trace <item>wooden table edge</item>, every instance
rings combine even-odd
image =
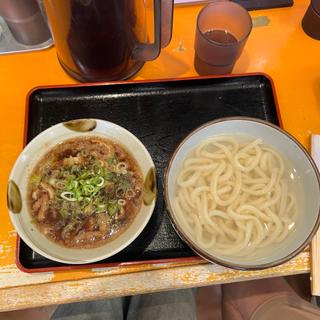
[[[83,301],[104,299],[140,294],[213,285],[233,282],[301,274],[310,272],[310,267],[308,262],[308,258],[303,258],[300,262],[296,262],[295,258],[288,263],[271,269],[249,272],[235,271],[224,268],[218,273],[212,272],[213,265],[207,264],[153,270],[133,273],[99,277],[77,280],[72,280],[6,288],[0,290],[0,312],[39,307],[51,305],[56,305]],[[295,266],[296,263],[299,265],[298,270]]]

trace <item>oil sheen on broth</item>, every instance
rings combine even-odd
[[[262,140],[247,136],[222,135],[202,141],[185,159],[180,170],[177,175],[174,201],[173,206],[178,219],[189,236],[203,249],[209,252],[215,252],[228,257],[246,257],[254,255],[257,259],[262,258],[267,251],[278,247],[280,243],[287,238],[295,227],[301,202],[297,200],[299,180],[289,162],[270,146],[264,144]]]
[[[141,207],[142,201],[143,183],[142,174],[138,164],[131,154],[122,146],[110,140],[96,136],[88,136],[70,139],[52,148],[40,161],[35,167],[30,177],[28,188],[29,209],[33,222],[44,235],[51,240],[63,246],[73,248],[90,248],[100,246],[120,235],[130,224]]]

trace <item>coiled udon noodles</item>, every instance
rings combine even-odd
[[[282,157],[273,149],[262,144],[262,139],[246,139],[245,143],[231,136],[218,136],[204,141],[186,158],[176,180],[176,191],[173,204],[176,215],[188,233],[201,248],[229,256],[246,256],[258,249],[284,240],[294,225],[297,214],[297,206],[295,194],[289,190],[285,175],[285,166]]]

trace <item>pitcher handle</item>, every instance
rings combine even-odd
[[[154,43],[141,43],[134,49],[133,54],[134,58],[140,61],[148,61],[156,59],[160,53],[161,48],[165,47],[170,42],[172,34],[172,28],[173,6],[173,0],[154,0]]]
[[[161,47],[163,48],[167,46],[170,43],[172,35],[173,23],[173,4],[174,0],[162,0],[161,4],[162,6],[162,12],[161,10],[162,15],[161,36]]]

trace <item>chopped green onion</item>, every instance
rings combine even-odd
[[[106,204],[100,204],[98,205],[97,206],[97,211],[98,213],[105,212],[107,207]]]
[[[38,186],[41,181],[41,176],[39,175],[33,175],[31,179],[32,184],[35,184],[33,185]]]
[[[80,171],[80,167],[75,165],[74,164],[71,168],[71,172],[72,174],[76,174]]]
[[[77,180],[73,180],[71,184],[72,186],[72,188],[76,189],[77,188],[79,183],[78,182]]]
[[[83,186],[83,190],[85,195],[89,195],[95,191],[95,190],[94,186],[88,184],[88,185]]]
[[[112,217],[119,211],[119,207],[117,203],[108,203],[107,210],[108,210],[108,214]]]
[[[125,203],[122,199],[118,204],[118,200],[108,200],[108,194],[109,192],[118,194],[121,189],[121,194],[125,192],[131,184],[130,183],[130,177],[123,174],[117,174],[112,170],[108,169],[102,161],[96,161],[93,165],[83,166],[75,165],[61,172],[66,178],[65,185],[61,184],[61,188],[60,198],[63,203],[60,212],[60,214],[66,218],[80,214],[88,216],[94,212],[99,213],[105,212],[111,217],[117,216],[117,214]],[[110,157],[105,161],[112,165],[116,165],[118,162],[115,157]],[[120,162],[119,167],[123,168],[126,164]],[[76,211],[76,215],[72,213]],[[57,178],[56,184],[59,180]]]
[[[112,180],[114,175],[112,174],[114,173],[108,172],[107,172],[104,177],[106,177],[104,178],[108,181],[111,181]]]
[[[63,198],[65,200],[73,202],[73,201],[77,201],[77,199],[75,197],[73,192],[63,192],[60,194],[61,198]]]
[[[107,162],[109,165],[113,165],[117,163],[117,159],[113,157],[109,157],[107,160]]]
[[[104,178],[100,176],[99,175],[98,180],[101,180],[95,185],[98,187],[99,187],[103,186],[104,182]]]
[[[97,174],[101,174],[102,173],[102,169],[100,163],[97,163],[93,165],[93,172]]]
[[[74,190],[74,191],[76,199],[79,201],[81,201],[83,199],[81,190],[77,189]]]

